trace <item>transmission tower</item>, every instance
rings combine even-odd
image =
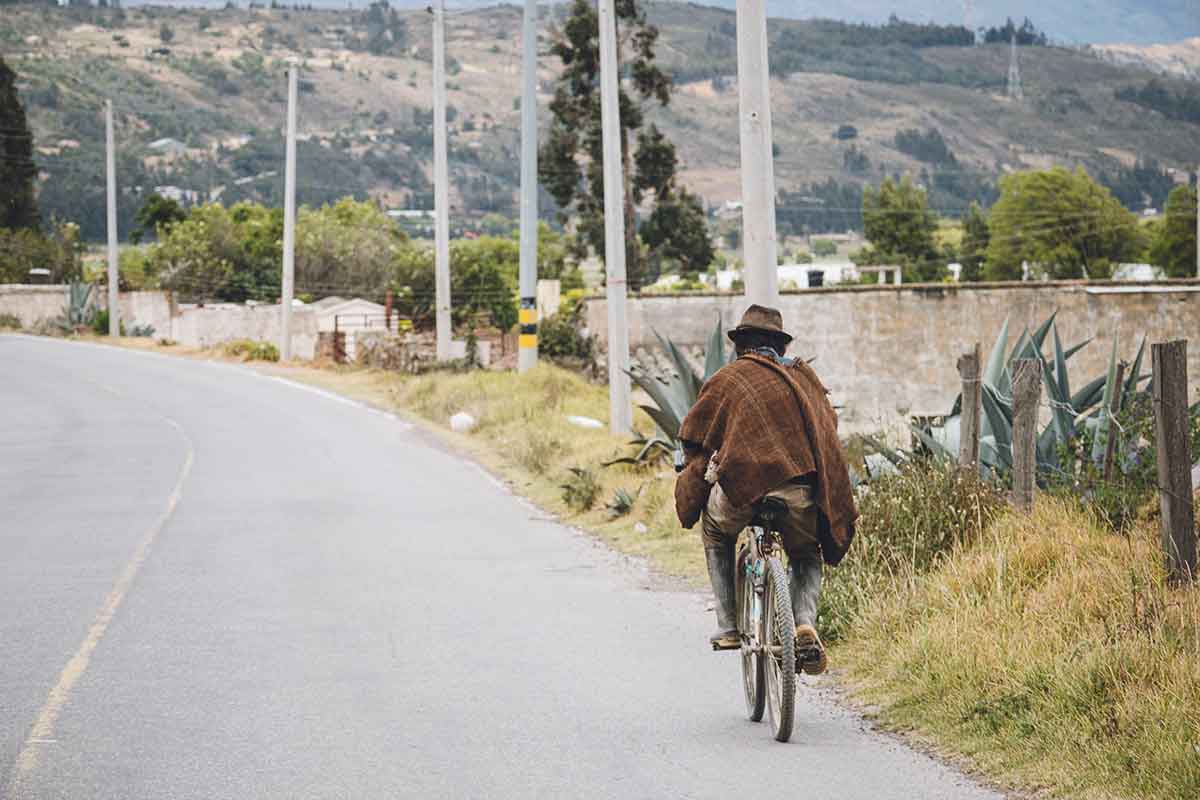
[[[1019,68],[1016,36],[1014,31],[1011,39],[1010,58],[1010,62],[1008,76],[1007,95],[1009,99],[1017,101],[1023,100],[1023,92]]]

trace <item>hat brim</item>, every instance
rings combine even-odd
[[[789,344],[794,339],[791,335],[782,331],[757,327],[749,325],[740,325],[728,331],[727,336],[733,342],[738,334],[749,332],[755,332],[760,333],[780,339]]]

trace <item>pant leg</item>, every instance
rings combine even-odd
[[[767,496],[778,498],[787,504],[790,513],[778,524],[785,550],[789,558],[793,612],[796,624],[816,625],[822,576],[823,562],[817,531],[817,511],[811,497],[811,488],[805,484],[789,483],[770,491]]]
[[[707,504],[701,516],[702,536],[705,547],[731,547],[740,533],[751,521],[754,510],[750,507],[737,508],[731,504],[718,482],[712,486]]]

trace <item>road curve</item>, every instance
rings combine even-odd
[[[737,659],[706,652],[710,617],[699,595],[650,589],[642,569],[539,513],[472,465],[393,417],[240,367],[43,339],[0,335],[0,710],[0,793],[15,798],[461,798],[465,797],[718,798],[736,793],[868,800],[1000,797],[878,732],[810,688],[801,689],[794,742],[781,746],[742,715]]]

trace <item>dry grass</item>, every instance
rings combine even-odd
[[[1008,514],[993,523],[981,541],[964,547],[926,576],[880,595],[861,617],[840,651],[864,698],[881,706],[885,721],[932,737],[939,745],[968,756],[991,775],[1050,790],[1051,795],[1084,798],[1200,798],[1200,589],[1167,586],[1154,530],[1140,527],[1128,538],[1112,534],[1066,503],[1046,498],[1030,516]]]

